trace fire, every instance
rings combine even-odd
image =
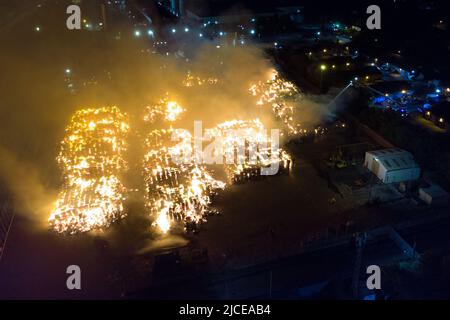
[[[182,131],[177,142],[171,140],[175,130],[171,126],[188,110],[167,94],[155,104],[146,107],[144,120],[149,130],[143,143],[145,153],[142,165],[142,172],[145,188],[145,206],[154,220],[153,225],[166,234],[178,223],[186,228],[205,221],[207,215],[215,212],[211,207],[213,197],[229,183],[237,183],[261,175],[260,170],[275,165],[283,172],[289,171],[292,161],[288,153],[279,147],[271,148],[276,142],[259,119],[226,121],[206,130],[201,143],[206,143],[219,137],[222,143],[212,150],[215,156],[225,158],[222,164],[228,177],[226,182],[214,178],[214,173],[208,165],[200,161],[194,149],[194,138],[188,131]],[[115,107],[80,110],[74,115],[66,129],[66,135],[61,144],[61,150],[57,160],[63,172],[64,184],[49,220],[51,227],[58,232],[77,233],[108,226],[113,222],[125,216],[123,205],[125,189],[120,180],[127,169],[127,164],[123,157],[127,146],[126,141],[129,130],[128,116]],[[275,71],[268,80],[260,82],[250,88],[251,94],[257,98],[257,106],[269,106],[276,117],[283,122],[288,134],[300,134],[306,132],[294,121],[295,103],[302,97],[295,85],[282,79]],[[218,80],[214,78],[202,79],[189,74],[182,85],[189,87],[196,85],[217,84]],[[175,161],[174,157],[184,157],[184,161]]]
[[[213,128],[206,131],[206,136],[215,138],[220,137],[222,141],[221,145],[222,149],[218,151],[233,161],[225,161],[225,167],[228,177],[231,182],[240,182],[256,176],[261,175],[261,168],[270,166],[275,163],[279,165],[282,171],[289,170],[292,162],[290,156],[282,149],[278,147],[276,148],[271,147],[273,142],[271,138],[263,124],[258,118],[253,120],[233,120],[222,123]],[[237,148],[242,148],[243,151],[238,152]]]
[[[167,103],[166,114],[166,120],[169,121],[175,121],[178,117],[184,110],[183,108],[174,101],[170,101]]]
[[[170,138],[174,132],[169,123],[179,119],[180,114],[186,110],[176,102],[169,99],[168,95],[160,103],[147,108],[144,119],[149,125],[153,125],[157,122],[166,122],[169,128],[152,130],[145,140],[146,153],[143,165],[143,172],[146,188],[146,206],[151,214],[155,218],[153,224],[163,233],[167,233],[177,221],[185,225],[195,224],[205,221],[205,216],[212,211],[210,207],[212,197],[226,186],[225,182],[214,179],[211,171],[205,165],[200,165],[192,146],[193,136],[185,131],[181,137],[182,142],[175,144]],[[283,172],[290,169],[292,161],[287,152],[279,148],[273,150],[269,147],[273,142],[268,135],[264,126],[259,119],[252,120],[230,120],[205,131],[209,140],[219,137],[224,141],[220,150],[214,150],[215,154],[233,155],[244,137],[244,152],[237,153],[237,158],[223,164],[228,177],[228,181],[232,183],[240,182],[259,175],[261,167],[267,167],[276,162]],[[275,71],[269,81],[253,86],[250,90],[254,96],[260,95],[258,105],[272,104],[272,109],[276,116],[284,121],[290,133],[298,133],[293,121],[293,107],[285,102],[289,99],[294,100],[299,98],[300,94],[297,88],[292,83],[285,81]],[[189,73],[183,84],[187,87],[218,84],[218,80],[214,78],[200,78]],[[182,163],[174,163],[172,156],[178,156],[189,155],[188,159]],[[254,155],[256,159],[249,159],[250,154]]]
[[[170,122],[177,120],[182,113],[185,112],[185,109],[175,101],[169,99],[167,94],[166,97],[160,100],[157,104],[150,106],[146,107],[146,114],[144,120],[148,122],[153,123],[160,119]]]
[[[213,196],[226,187],[226,183],[213,178],[213,174],[206,165],[200,165],[197,156],[193,149],[193,137],[187,130],[177,133],[180,140],[176,143],[171,139],[176,130],[170,129],[156,129],[150,132],[145,141],[146,152],[143,165],[143,172],[146,188],[146,206],[152,216],[155,217],[154,224],[163,233],[167,233],[172,227],[174,223],[179,222],[185,226],[205,222],[205,216],[214,212],[210,207]],[[207,129],[203,138],[204,143],[210,139],[219,138],[223,141],[221,149],[213,151],[225,156],[233,155],[232,161],[223,162],[226,171],[230,182],[234,183],[260,175],[259,170],[276,162],[281,165],[281,170],[289,170],[291,162],[290,156],[283,150],[278,148],[274,150],[270,149],[271,140],[268,136],[265,127],[259,119],[252,120],[233,120],[222,123],[211,129]],[[246,151],[242,153],[237,153],[237,160],[233,157],[238,146],[243,145]],[[174,161],[174,157],[183,158],[182,162]],[[252,154],[256,155],[254,161],[248,156]]]
[[[50,226],[57,232],[66,232],[71,234],[89,231],[95,228],[107,227],[114,221],[125,216],[122,202],[125,189],[120,180],[120,176],[127,168],[127,164],[123,157],[126,147],[126,138],[129,128],[127,115],[123,113],[116,107],[105,107],[96,109],[84,109],[75,113],[66,129],[66,136],[62,141],[57,161],[63,173],[63,186],[49,219]]]
[[[145,142],[147,152],[144,158],[143,172],[146,188],[146,206],[155,220],[154,224],[164,233],[168,232],[174,221],[179,221],[185,224],[192,223],[198,223],[204,220],[205,215],[212,212],[210,208],[211,198],[218,190],[226,188],[224,182],[214,179],[205,167],[198,165],[193,161],[187,164],[178,164],[171,160],[172,155],[183,153],[179,145],[172,145],[171,139],[172,129],[153,130],[148,136]],[[183,147],[190,148],[190,136],[185,136],[186,142]]]
[[[170,204],[163,200],[159,200],[160,202],[158,205],[159,210],[157,219],[156,219],[155,223],[164,234],[165,234],[170,230],[171,224],[170,219],[169,221],[168,213],[170,206]],[[160,203],[163,202],[162,204]]]
[[[261,81],[251,86],[249,90],[251,94],[257,98],[256,104],[261,107],[270,106],[275,117],[282,122],[288,135],[298,135],[306,132],[302,129],[300,124],[295,122],[295,118],[296,106],[302,98],[302,96],[297,87],[291,82],[285,80],[274,70],[272,70],[269,80],[265,81]]]
[[[188,87],[201,86],[206,84],[210,85],[214,85],[218,83],[219,81],[217,78],[213,77],[202,78],[198,76],[195,76],[190,72],[189,71],[186,77],[183,81],[183,86]]]

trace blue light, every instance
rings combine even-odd
[[[172,29],[172,31],[171,29],[172,33],[176,33],[176,29]]]
[[[225,35],[224,34],[224,32],[220,31],[219,34],[221,36]]]
[[[203,37],[203,34],[201,33],[200,32],[199,37]]]
[[[189,32],[189,28],[187,27],[185,27],[184,31],[187,32]]]
[[[253,28],[250,32],[253,36],[256,32]]]
[[[319,36],[321,35],[321,32],[319,31],[318,30],[316,34]]]
[[[380,104],[386,100],[387,99],[383,96],[382,96],[375,98],[375,101],[373,101],[377,104]]]
[[[440,92],[442,91],[438,88],[434,91],[438,94],[442,93]]]

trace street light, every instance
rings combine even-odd
[[[323,75],[324,71],[328,68],[327,67],[325,64],[321,64],[323,65],[320,65],[320,72],[321,70],[320,75],[321,75],[320,78],[320,92],[322,92]]]

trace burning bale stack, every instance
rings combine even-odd
[[[251,86],[249,90],[251,94],[257,98],[257,105],[261,107],[269,106],[276,118],[284,124],[287,135],[298,135],[306,132],[295,120],[295,105],[303,98],[297,87],[291,82],[285,80],[273,69],[270,79],[266,81],[261,81]]]
[[[250,180],[258,179],[264,175],[264,169],[274,168],[274,174],[288,171],[291,165],[291,158],[283,149],[279,148],[279,142],[268,133],[262,122],[258,119],[252,120],[233,120],[222,123],[211,129],[206,130],[206,136],[213,138],[220,141],[218,145],[221,150],[214,150],[218,154],[223,155],[223,161],[228,178],[231,183],[241,183]]]
[[[145,201],[146,207],[155,219],[154,225],[163,233],[167,233],[172,226],[174,222],[179,222],[186,227],[204,221],[205,215],[212,212],[210,208],[211,198],[218,190],[226,188],[224,182],[214,179],[204,166],[200,165],[191,157],[175,161],[174,156],[192,155],[192,136],[183,130],[184,135],[180,137],[182,142],[175,144],[171,138],[175,131],[171,129],[156,129],[150,132],[145,141],[146,153],[144,157],[143,172],[146,190]],[[166,117],[166,121],[172,121],[176,118]]]
[[[127,170],[127,164],[123,157],[126,150],[126,138],[129,130],[128,117],[116,107],[104,107],[96,109],[84,109],[75,113],[66,129],[66,135],[61,143],[60,152],[57,159],[63,173],[63,186],[49,219],[50,226],[57,232],[66,232],[71,234],[88,231],[95,228],[106,227],[118,219],[124,217],[123,200],[125,189],[120,180],[122,175]]]

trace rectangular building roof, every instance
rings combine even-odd
[[[419,166],[412,155],[412,154],[404,150],[396,148],[389,149],[385,149],[366,152],[370,154],[378,161],[389,171],[400,170],[414,168],[418,168]]]

